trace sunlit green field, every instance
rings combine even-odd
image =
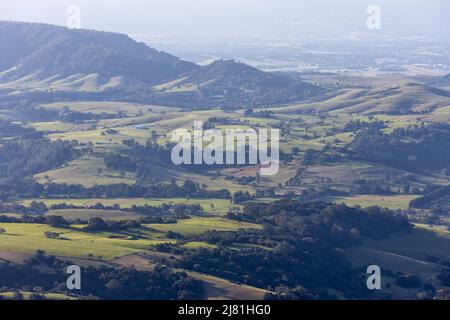
[[[37,174],[33,177],[40,183],[55,183],[78,184],[82,185],[86,187],[91,187],[95,185],[102,185],[123,183],[130,184],[135,183],[134,174],[127,172],[122,172],[108,168],[106,166],[102,158],[93,156],[84,156],[71,162],[70,162],[62,167]]]
[[[68,228],[55,228],[41,224],[31,224],[1,223],[0,227],[6,231],[0,234],[0,251],[22,252],[31,254],[38,250],[43,250],[49,254],[66,257],[94,258],[110,260],[116,257],[137,252],[148,249],[153,245],[164,243],[173,243],[177,241],[165,238],[165,232],[172,231],[187,236],[199,235],[209,230],[230,231],[253,228],[258,229],[259,225],[244,223],[218,218],[195,218],[180,220],[175,224],[149,224],[135,229],[113,232],[92,232],[84,229],[83,225],[75,225]],[[55,232],[60,234],[59,239],[50,239],[44,236],[44,232]],[[202,243],[194,242],[190,244],[184,244],[189,248],[199,247]]]
[[[143,250],[154,244],[173,242],[173,240],[165,239],[163,234],[144,230],[137,230],[134,232],[115,233],[99,232],[89,232],[82,229],[82,226],[75,226],[68,229],[54,228],[40,224],[8,224],[0,224],[0,228],[6,229],[5,233],[0,234],[0,250],[30,253],[33,253],[38,250],[44,250],[49,254],[67,257],[80,257],[84,258],[91,257],[100,258],[110,260],[117,256],[133,253]],[[47,231],[60,233],[62,239],[49,239],[43,235]],[[128,240],[128,238],[135,234],[144,236],[137,240]],[[117,235],[123,236],[125,238],[108,238]]]
[[[118,210],[109,210],[87,209],[58,209],[56,210],[49,210],[45,215],[50,215],[61,216],[70,221],[73,221],[79,219],[84,220],[88,220],[92,218],[98,217],[107,220],[133,220],[141,218],[143,215],[133,212],[129,212]]]
[[[354,195],[356,196],[342,197],[336,197],[332,198],[333,202],[340,203],[344,203],[349,206],[358,206],[365,207],[378,206],[394,210],[401,209],[408,209],[410,201],[418,197],[414,195],[395,195],[391,196],[371,195]]]
[[[118,112],[125,112],[130,116],[134,116],[142,112],[145,115],[157,114],[175,112],[179,110],[178,108],[174,108],[151,105],[144,105],[135,103],[121,102],[109,102],[87,101],[80,102],[76,101],[74,102],[59,102],[41,105],[45,109],[62,111],[67,106],[72,111],[88,113],[99,114],[105,113],[114,114]]]
[[[142,144],[148,139],[149,139],[151,130],[149,129],[141,129],[130,126],[125,127],[117,127],[113,129],[117,131],[117,133],[107,133],[104,131],[108,129],[95,129],[83,131],[74,131],[59,133],[53,133],[48,136],[52,140],[76,140],[82,143],[87,143],[91,142],[95,144],[112,145],[120,145],[123,140],[133,139]]]
[[[415,225],[417,228],[426,230],[431,231],[437,234],[439,236],[437,237],[442,237],[446,239],[450,239],[450,231],[444,226],[428,225],[416,223]]]
[[[192,217],[194,218],[183,220],[179,220],[176,225],[168,224],[156,224],[148,225],[150,228],[164,232],[171,231],[181,234],[185,236],[190,236],[204,233],[204,232],[212,230],[223,231],[235,231],[239,229],[258,229],[262,227],[256,224],[241,222],[234,221],[221,218],[208,218]]]
[[[65,123],[61,121],[54,121],[50,122],[35,122],[29,125],[34,128],[38,131],[51,132],[65,132],[71,130],[76,127],[76,125],[69,123]]]
[[[184,244],[180,244],[180,248],[181,247],[185,249],[201,249],[199,248],[208,249],[214,249],[218,247],[215,245],[204,242],[196,242],[192,241]]]
[[[77,298],[75,297],[59,293],[40,293],[38,294],[42,296],[49,300],[76,300]],[[5,299],[12,299],[16,293],[12,292],[0,292],[0,297],[2,297]],[[25,300],[28,300],[32,294],[36,294],[36,292],[31,292],[24,291],[20,292]]]

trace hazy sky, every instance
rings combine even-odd
[[[415,35],[427,37],[435,35],[445,36],[450,33],[450,1],[446,0],[311,0],[127,0],[123,1],[115,0],[0,0],[0,20],[40,22],[62,25],[66,25],[67,15],[66,10],[69,5],[78,5],[81,9],[81,23],[83,28],[112,31],[133,34],[147,34],[172,38],[200,39],[206,35],[214,35],[219,41],[230,36],[272,38],[283,41],[306,35],[312,35],[316,37],[327,37],[368,31],[366,27],[367,7],[374,4],[381,7],[382,29],[375,32],[396,35]]]

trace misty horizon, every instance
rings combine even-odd
[[[449,36],[441,31],[450,27],[448,16],[450,5],[447,1],[435,0],[426,2],[420,1],[365,1],[356,1],[350,0],[338,2],[324,0],[308,3],[286,0],[281,1],[267,0],[261,1],[249,0],[244,3],[235,0],[227,1],[219,0],[212,3],[204,0],[184,1],[177,0],[144,2],[137,0],[128,1],[126,7],[118,1],[92,3],[86,0],[72,1],[60,1],[56,4],[48,0],[39,1],[40,5],[26,0],[20,2],[7,0],[0,3],[0,20],[31,22],[38,22],[65,26],[68,17],[67,8],[71,5],[77,5],[81,10],[81,28],[124,33],[138,37],[147,37],[154,41],[182,41],[191,42],[206,41],[221,42],[240,41],[244,42],[261,40],[276,43],[291,43],[305,38],[337,40],[357,38],[358,40],[373,36],[377,38],[417,37],[427,39],[444,40]],[[368,30],[366,26],[367,15],[366,10],[371,5],[380,6],[382,17],[382,25],[380,30]]]

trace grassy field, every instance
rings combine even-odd
[[[78,209],[60,209],[56,210],[50,210],[45,214],[48,215],[61,216],[70,221],[73,221],[77,219],[88,220],[92,218],[97,217],[107,220],[133,220],[138,219],[143,216],[139,214],[134,212],[129,212],[117,210]]]
[[[47,136],[52,140],[76,140],[82,143],[87,143],[91,142],[97,145],[107,145],[112,146],[117,145],[121,145],[122,141],[132,139],[142,144],[148,139],[150,138],[150,134],[151,130],[148,128],[137,128],[133,126],[127,126],[125,127],[115,127],[116,133],[106,133],[104,129],[94,129],[78,131],[73,131],[58,133],[52,133]]]
[[[425,86],[418,85],[406,82],[399,82],[395,85],[390,84],[378,86],[371,89],[342,89],[333,94],[322,101],[317,102],[289,105],[284,107],[271,109],[279,112],[290,113],[298,111],[306,112],[311,111],[331,112],[333,114],[366,114],[376,112],[387,112],[397,110],[400,108],[410,108],[414,111],[420,111],[432,108],[443,108],[449,105],[448,98],[444,95],[438,94]]]
[[[37,224],[30,224],[0,223],[0,227],[6,230],[0,234],[0,251],[32,253],[38,250],[43,250],[49,254],[66,257],[91,258],[96,258],[110,260],[116,257],[137,252],[148,249],[150,246],[162,243],[172,243],[176,241],[165,238],[165,232],[172,231],[187,236],[199,235],[209,230],[232,231],[244,228],[260,228],[259,224],[241,223],[221,218],[195,218],[180,220],[175,224],[152,224],[144,225],[140,228],[117,232],[91,232],[83,229],[84,226],[76,225],[69,228],[54,228],[47,225]],[[55,232],[60,234],[60,239],[50,239],[45,237],[44,232]],[[186,246],[194,247],[199,246],[198,242]]]
[[[439,271],[439,267],[435,264],[393,253],[387,250],[375,249],[362,246],[354,247],[345,250],[346,257],[356,266],[366,266],[375,264],[387,269],[399,272],[409,272],[414,271],[421,274],[430,275]]]
[[[395,195],[391,196],[369,195],[354,195],[356,196],[340,197],[333,197],[328,200],[338,203],[344,203],[349,206],[360,206],[364,208],[366,207],[377,206],[394,210],[400,209],[404,210],[409,208],[409,203],[418,196],[410,195]]]
[[[42,296],[49,300],[76,300],[77,298],[75,297],[59,293],[40,293],[38,294]],[[12,292],[0,292],[0,297],[2,297],[5,299],[12,299],[16,293]],[[25,300],[29,300],[31,294],[35,294],[37,293],[33,292],[22,291],[20,292]]]
[[[105,113],[114,114],[118,112],[123,112],[130,116],[136,116],[142,112],[145,115],[163,114],[180,111],[178,108],[167,107],[123,102],[108,102],[86,101],[81,102],[75,101],[77,102],[60,102],[41,105],[45,109],[61,111],[67,106],[72,111],[86,113],[101,114]]]
[[[364,245],[367,247],[379,250],[383,250],[418,260],[424,260],[427,253],[432,254],[442,259],[448,258],[450,251],[450,235],[446,232],[437,232],[419,226],[413,229],[411,233],[402,233],[396,234],[386,239],[378,240],[366,240]]]
[[[262,300],[264,296],[268,291],[263,289],[241,284],[233,283],[224,279],[217,277],[213,276],[190,271],[186,273],[191,277],[199,280],[205,283],[205,288],[208,299],[213,300]]]
[[[69,229],[53,228],[46,225],[36,224],[0,224],[0,228],[6,229],[6,233],[0,234],[0,250],[33,253],[38,250],[43,250],[49,254],[66,257],[76,257],[85,258],[92,257],[110,260],[117,256],[138,252],[158,243],[170,243],[174,240],[165,239],[163,234],[156,232],[152,232],[145,228],[142,230],[136,230],[132,232],[115,233],[101,232],[88,232],[82,229],[82,226],[75,226]],[[50,239],[43,236],[46,231],[61,233],[61,239]],[[130,240],[133,235],[143,236],[136,240]],[[124,238],[113,238],[119,236]]]
[[[235,231],[239,229],[258,229],[262,226],[255,224],[234,221],[221,218],[206,218],[194,217],[190,219],[179,220],[177,224],[155,224],[147,225],[151,228],[163,232],[172,231],[181,234],[185,236],[189,236],[198,235],[210,230],[225,231]]]
[[[187,249],[198,249],[202,248],[207,249],[215,249],[218,247],[215,245],[204,242],[200,242],[192,241],[193,242],[188,242],[184,244],[182,244],[178,245],[182,248]]]
[[[419,224],[416,223],[415,225],[417,228],[427,230],[435,233],[440,237],[447,238],[445,239],[450,239],[450,232],[446,227],[442,226],[431,225]]]
[[[370,265],[377,265],[382,268],[396,272],[412,272],[418,274],[422,280],[432,284],[436,289],[442,286],[436,279],[436,276],[444,266],[425,261],[425,256],[427,253],[432,254],[440,258],[448,258],[450,251],[450,233],[440,228],[432,228],[423,225],[419,225],[410,233],[404,233],[396,234],[386,239],[378,240],[372,240],[366,239],[362,245],[345,249],[344,253],[353,266],[358,267],[366,267]],[[384,276],[382,279],[382,290],[400,299],[416,299],[417,289],[413,288],[410,289],[397,286],[395,278]]]
[[[199,280],[204,284],[206,295],[208,300],[262,300],[267,291],[262,289],[242,284],[235,283],[225,279],[214,276],[182,269],[175,269],[173,270],[187,273],[189,277]],[[139,270],[151,271],[154,265],[153,260],[153,253],[146,252],[135,254],[127,255],[114,260],[114,263],[117,263],[123,266],[128,266],[133,265]]]
[[[43,172],[34,176],[35,180],[41,183],[55,183],[78,184],[82,185],[86,187],[91,187],[95,185],[118,184],[118,183],[135,184],[134,174],[126,172],[122,175],[120,171],[107,168],[102,158],[90,155],[87,155],[70,162],[60,168]]]
[[[30,127],[35,128],[37,131],[54,133],[55,132],[67,132],[75,129],[80,126],[74,124],[62,122],[63,121],[54,121],[50,122],[35,122],[30,124]]]
[[[232,206],[237,206],[231,204],[230,200],[224,199],[197,199],[175,198],[125,198],[105,199],[98,198],[94,199],[28,199],[22,200],[18,203],[28,206],[34,201],[42,201],[48,206],[64,203],[79,206],[90,206],[99,203],[103,204],[105,206],[112,206],[117,203],[122,208],[130,208],[134,205],[139,206],[149,205],[150,206],[160,206],[163,204],[197,204],[201,206],[205,212],[221,215],[226,214]]]
[[[303,170],[300,177],[302,182],[305,187],[314,187],[326,180],[329,185],[337,189],[352,193],[352,188],[356,180],[376,181],[388,187],[394,192],[400,192],[402,184],[402,179],[408,179],[408,183],[412,187],[422,188],[431,184],[445,185],[449,183],[446,177],[439,177],[407,172],[405,171],[371,162],[362,161],[340,160],[339,162],[321,165],[312,165]],[[392,209],[404,209],[408,208],[407,202],[408,198],[413,199],[414,195],[396,195],[390,203],[388,199],[386,202]],[[366,201],[372,204],[376,204],[382,206],[386,206],[383,200],[390,197],[376,196],[372,199],[366,196],[362,196],[361,201],[363,206]],[[345,200],[353,201],[358,204],[359,195],[357,195]],[[386,178],[389,174],[389,179]],[[402,202],[396,204],[398,201]]]
[[[436,288],[440,287],[439,282],[435,280],[436,274],[440,272],[441,267],[435,264],[393,253],[387,250],[381,250],[360,246],[346,249],[344,253],[347,259],[351,262],[354,267],[360,267],[365,268],[370,265],[377,265],[385,269],[391,270],[394,272],[412,272],[418,275],[421,279],[425,280]],[[417,299],[417,288],[405,288],[397,285],[395,277],[383,276],[381,279],[381,292],[382,292],[392,295],[398,299]]]

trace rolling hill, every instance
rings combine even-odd
[[[180,59],[167,53],[156,50],[135,41],[126,35],[88,30],[72,30],[62,27],[42,24],[15,22],[0,22],[0,42],[5,49],[0,52],[0,101],[23,98],[43,102],[50,102],[54,100],[100,100],[142,102],[191,108],[223,107],[234,108],[246,105],[267,105],[298,101],[322,93],[324,89],[285,75],[267,73],[241,63],[220,60],[204,67]]]
[[[280,109],[280,111],[291,112],[299,111],[308,112],[312,111],[344,113],[349,114],[374,114],[378,113],[395,114],[430,113],[450,106],[450,91],[445,90],[428,85],[403,81],[398,83],[371,88],[349,88],[341,89],[333,93],[324,100],[317,102],[299,104]]]
[[[208,65],[191,71],[181,78],[171,82],[156,86],[154,90],[167,95],[178,96],[192,96],[212,106],[219,106],[231,108],[238,102],[241,107],[248,105],[254,106],[269,105],[273,105],[303,100],[310,97],[324,93],[325,90],[317,86],[290,77],[285,75],[264,72],[248,65],[231,60],[218,60]]]
[[[178,77],[182,73],[198,68],[195,64],[181,60],[167,53],[158,51],[136,42],[126,35],[86,30],[71,30],[66,28],[42,24],[37,24],[13,22],[0,22],[0,43],[7,44],[0,54],[0,78],[3,83],[10,80],[10,87],[25,85],[31,82],[39,80],[41,85],[47,84],[51,87],[57,88],[58,84],[64,89],[64,85],[71,82],[75,85],[81,83],[97,80],[97,84],[127,79],[148,84],[158,83]]]

